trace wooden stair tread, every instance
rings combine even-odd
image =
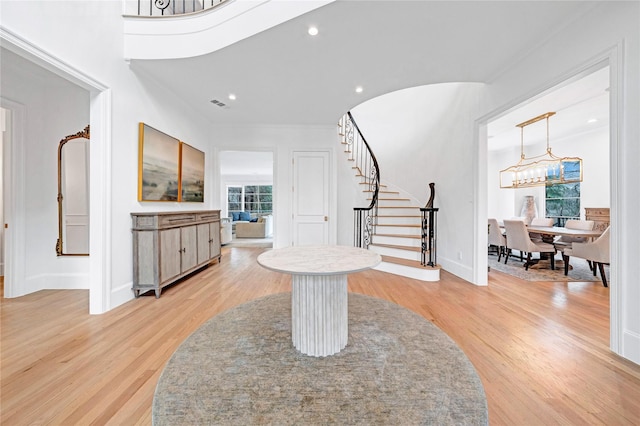
[[[359,182],[360,185],[373,185],[373,183],[371,182]],[[386,187],[386,185],[382,184],[380,184],[380,187]]]
[[[421,228],[421,225],[417,224],[392,224],[376,223],[375,227],[376,226],[393,227],[398,227],[417,228]]]
[[[421,248],[419,247],[413,247],[397,245],[383,244],[371,243],[370,246],[384,247],[387,248],[397,249],[415,252],[421,252]]]
[[[399,234],[379,234],[377,233],[373,236],[388,237],[408,238],[413,239],[421,239],[421,236],[419,235]]]
[[[433,269],[433,270],[442,268],[439,265],[433,266],[427,266],[423,265],[418,261],[399,258],[394,257],[390,256],[381,256],[383,262],[392,263],[400,265],[414,267],[418,268]]]
[[[407,206],[378,206],[378,208],[383,209],[381,208],[388,209],[404,209],[411,208],[420,209],[420,207],[419,207],[411,205]]]
[[[378,198],[379,201],[412,201],[408,198]],[[372,200],[372,198],[367,198],[368,201]]]
[[[372,217],[379,218],[421,218],[421,216],[419,215],[375,215]]]

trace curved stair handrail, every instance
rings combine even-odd
[[[358,176],[362,179],[362,183],[368,185],[368,189],[372,194],[371,204],[367,207],[354,207],[354,246],[364,248],[368,248],[376,223],[380,185],[380,175],[378,163],[374,154],[350,112],[348,112],[341,120],[340,126],[342,127],[343,144],[347,145],[345,151],[350,154],[350,160],[356,164],[352,167],[358,171]]]

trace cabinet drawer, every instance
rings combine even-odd
[[[132,229],[148,229],[152,230],[157,228],[157,216],[153,215],[154,216],[138,216],[132,215]]]
[[[610,214],[610,210],[607,208],[585,208],[585,216],[596,217],[606,217],[608,218]]]
[[[162,227],[171,226],[176,226],[193,223],[196,219],[196,214],[192,213],[184,213],[186,214],[181,214],[163,215],[159,216],[158,225]]]
[[[220,215],[219,211],[210,211],[206,212],[200,213],[197,214],[197,218],[198,222],[203,222],[219,220],[220,219]]]

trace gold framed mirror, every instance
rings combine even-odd
[[[67,136],[59,142],[58,151],[58,193],[57,197],[58,209],[58,239],[56,243],[56,256],[89,256],[89,150],[90,128],[88,124],[83,130],[75,134]]]

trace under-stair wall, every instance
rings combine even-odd
[[[440,277],[439,266],[425,266],[421,263],[422,259],[422,215],[418,201],[402,190],[381,182],[377,192],[376,207],[370,215],[371,228],[361,246],[381,254],[383,261],[376,269],[395,274],[425,281],[438,281]],[[348,131],[344,130],[346,121],[350,118],[346,116],[339,124],[339,132],[341,139],[341,145],[344,152],[344,161],[350,162],[354,178],[353,183],[359,187],[364,197],[364,206],[373,204],[375,196],[375,188],[371,186],[371,180],[368,173],[363,173],[363,168],[358,163],[358,159],[362,157],[361,148],[355,148],[353,140],[346,141]],[[354,222],[354,227],[359,226]],[[355,244],[358,245],[357,237]]]

